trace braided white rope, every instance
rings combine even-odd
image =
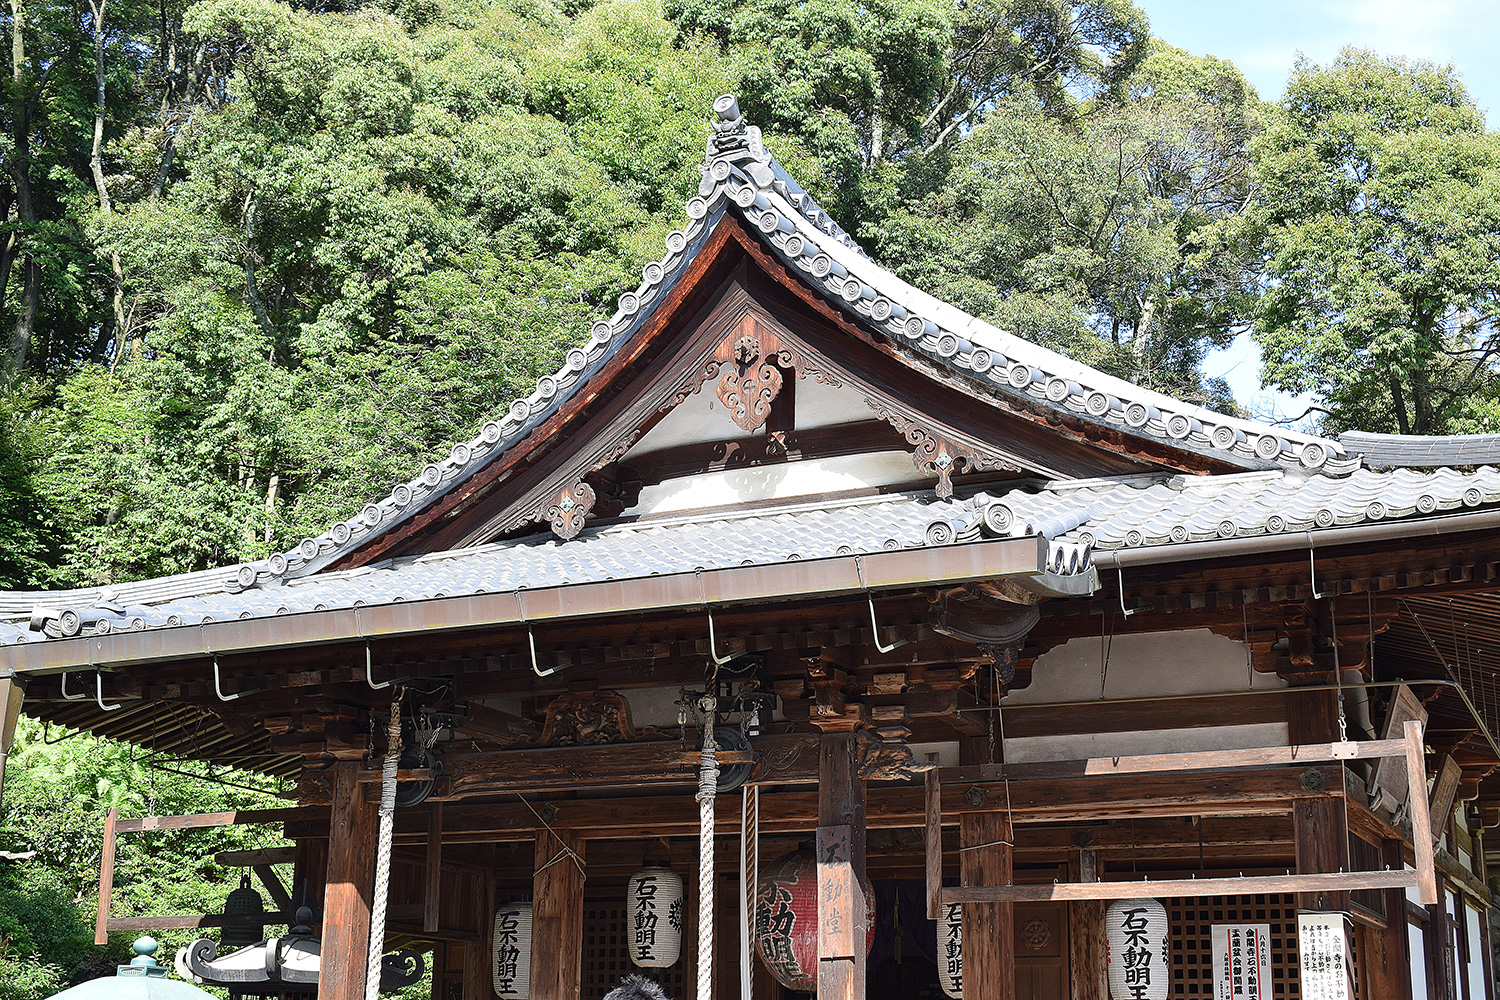
[[[400,706],[403,690],[398,686],[391,708],[387,734],[388,748],[383,764],[381,799],[379,807],[379,834],[374,891],[371,915],[365,1000],[378,1000],[384,944],[393,842],[396,780],[401,750],[401,725]]]
[[[711,988],[714,935],[714,810],[716,790],[719,774],[714,733],[716,697],[708,693],[699,701],[704,717],[698,799],[700,810],[698,952],[697,1000],[711,1000]]]

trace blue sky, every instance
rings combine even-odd
[[[1261,0],[1255,4],[1223,2],[1219,0],[1135,0],[1150,18],[1153,34],[1197,54],[1212,54],[1230,59],[1241,69],[1263,98],[1273,100],[1281,96],[1288,73],[1299,52],[1316,63],[1329,63],[1343,45],[1355,45],[1379,52],[1450,63],[1458,69],[1477,104],[1486,110],[1492,128],[1500,118],[1500,68],[1493,45],[1500,32],[1500,0]],[[1213,353],[1203,366],[1207,375],[1226,377],[1240,402],[1265,417],[1274,414],[1293,416],[1303,411],[1306,401],[1260,390],[1258,350],[1248,337],[1241,337],[1233,348]]]

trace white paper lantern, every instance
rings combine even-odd
[[[937,958],[939,983],[945,995],[954,1000],[963,1000],[962,935],[962,904],[943,904],[941,914],[937,924]]]
[[[649,867],[636,872],[628,881],[626,899],[630,920],[630,956],[634,966],[646,968],[665,968],[676,964],[680,956],[682,940],[684,887],[682,878],[669,868]]]
[[[494,992],[503,1000],[530,1000],[530,970],[532,947],[533,905],[529,902],[515,902],[499,908],[495,917],[492,940],[492,967]]]
[[[1105,919],[1109,989],[1112,1000],[1164,1000],[1168,995],[1170,970],[1168,965],[1169,925],[1165,908],[1155,899],[1115,900],[1107,909]]]

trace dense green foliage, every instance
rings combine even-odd
[[[276,787],[268,779],[152,757],[147,751],[83,734],[68,736],[23,718],[6,771],[4,800],[0,807],[0,850],[19,857],[0,859],[0,1000],[40,1000],[74,982],[113,972],[115,963],[128,959],[132,935],[115,935],[108,950],[93,947],[92,914],[98,885],[103,815],[112,806],[127,816],[274,807]],[[234,827],[123,836],[119,837],[112,911],[121,916],[219,912],[236,876],[213,863],[217,851],[284,845],[275,828]],[[163,931],[161,960],[197,935],[192,931]]]
[[[12,44],[0,152],[0,587],[81,585],[187,571],[266,555],[349,515],[530,386],[658,253],[695,184],[709,104],[732,89],[785,163],[860,241],[900,275],[1012,330],[1138,383],[1232,409],[1227,387],[1201,378],[1202,357],[1255,325],[1276,386],[1318,391],[1333,427],[1482,429],[1497,404],[1490,312],[1497,280],[1496,143],[1450,70],[1348,54],[1330,68],[1298,66],[1284,102],[1264,105],[1232,64],[1151,40],[1145,16],[1127,0],[883,0],[878,5],[774,0],[444,0],[310,4],[280,0],[92,1],[85,12],[53,0],[15,0],[0,21]]]

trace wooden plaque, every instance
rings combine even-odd
[[[1379,805],[1392,814],[1405,805],[1409,797],[1409,786],[1405,761],[1394,758],[1379,760],[1373,771],[1370,784],[1371,806]],[[1394,689],[1390,707],[1387,713],[1383,733],[1383,739],[1402,739],[1405,722],[1412,720],[1421,722],[1425,731],[1427,714],[1420,701],[1406,684]]]

